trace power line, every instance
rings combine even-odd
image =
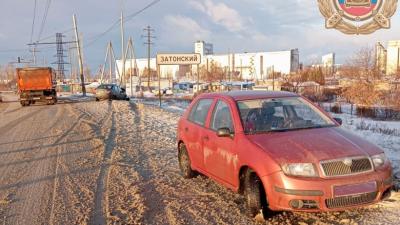
[[[38,41],[40,39],[42,34],[44,30],[44,29],[47,19],[48,12],[51,4],[51,0],[47,0],[45,8],[44,15],[42,20],[41,27],[38,37]]]
[[[146,10],[156,4],[160,2],[162,0],[155,0],[142,9],[126,17],[125,21],[128,21],[132,19]]]
[[[37,4],[37,0],[35,0],[34,3],[34,9],[33,18],[31,32],[30,42],[32,42],[34,31],[35,24],[36,14]]]
[[[96,42],[101,38],[112,30],[120,23],[121,19],[118,19],[107,29],[103,32],[89,39],[93,39],[83,48],[86,48],[90,46]],[[128,21],[132,19],[140,14],[149,8],[161,1],[162,0],[155,0],[153,1],[140,10],[136,12],[125,17],[124,18],[125,21]]]
[[[1,50],[0,48],[0,53],[4,53],[17,52],[22,52],[27,50],[26,48],[24,49],[5,49]],[[42,48],[38,48],[39,50],[43,50],[54,49],[54,47],[46,47]]]
[[[54,38],[54,34],[47,36],[36,41],[39,42],[45,40],[47,40],[51,38]],[[65,34],[73,31],[74,29],[72,28],[70,28],[63,31],[57,32],[55,33],[60,33]]]

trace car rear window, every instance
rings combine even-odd
[[[199,125],[204,126],[205,126],[206,119],[210,108],[213,102],[213,100],[211,99],[200,99],[196,104],[192,109],[192,110],[189,115],[189,120]]]

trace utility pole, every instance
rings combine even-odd
[[[121,72],[120,74],[118,66],[116,66],[116,60],[114,51],[112,43],[110,41],[107,46],[106,54],[105,57],[103,67],[102,66],[101,82],[102,82],[106,79],[104,78],[107,62],[108,60],[109,68],[109,76],[108,81],[109,83],[113,83],[113,69],[112,71],[113,66],[113,62],[116,69],[116,73],[115,77],[121,77]]]
[[[32,54],[33,59],[33,63],[36,67],[37,60],[36,59],[36,52],[38,52],[36,49],[36,45],[33,45],[32,51],[31,49],[30,51]]]
[[[229,83],[231,80],[231,53],[229,48],[228,53],[228,67],[229,67],[228,71]]]
[[[124,20],[123,11],[121,11],[121,44],[122,52],[121,50],[122,58],[122,70],[120,80],[121,86],[126,87],[125,81],[126,83],[125,76],[125,65],[126,61],[125,56],[125,49],[124,44],[125,40],[124,33]]]
[[[240,71],[241,69],[240,74],[240,81],[242,81],[243,75],[243,62],[241,58],[240,61]]]
[[[133,77],[134,75],[137,76],[136,72],[137,70],[137,66],[136,57],[134,53],[134,46],[132,37],[130,37],[128,43],[126,50],[125,57],[127,59],[129,59],[129,66],[130,66],[129,70],[130,80],[130,84],[131,96],[133,96]],[[134,65],[134,69],[133,66],[133,60],[135,60]],[[133,69],[134,71],[131,70]]]
[[[150,92],[151,92],[150,84],[151,74],[151,67],[150,63],[151,57],[151,47],[154,43],[152,41],[155,37],[156,36],[152,36],[152,32],[154,32],[154,28],[153,30],[150,26],[148,26],[143,30],[147,33],[145,34],[147,35],[141,36],[147,38],[147,42],[143,43],[146,45],[147,45],[148,55],[148,69],[147,73],[148,79],[148,83],[147,85]]]
[[[113,75],[112,66],[112,60],[113,62],[112,53],[113,55],[112,50],[112,43],[110,40],[108,47],[108,48],[106,55],[107,58],[107,54],[110,54],[109,59],[109,83],[113,83],[113,78],[112,73]]]
[[[275,76],[274,65],[272,65],[272,69],[273,83],[273,91],[275,91]]]
[[[76,15],[74,13],[73,16],[73,21],[75,33],[76,42],[77,46],[77,50],[79,61],[80,76],[81,80],[82,90],[83,96],[86,96],[86,91],[84,78],[83,69],[83,65],[81,49],[80,42],[78,34],[78,31],[76,19]]]

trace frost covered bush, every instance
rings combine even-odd
[[[375,133],[377,133],[394,136],[399,136],[400,138],[400,130],[394,128],[392,129],[385,126],[378,125],[377,123],[373,124],[366,123],[365,121],[361,121],[360,123],[356,124],[356,129],[359,130],[366,130],[371,131]]]

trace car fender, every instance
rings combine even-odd
[[[242,169],[246,167],[250,169],[256,173],[260,178],[277,172],[282,170],[277,162],[267,153],[256,145],[252,143],[246,138],[244,134],[242,135],[241,140],[238,144],[239,148],[237,149],[237,153],[239,157],[239,162],[235,172],[236,181],[235,182],[235,186],[240,187],[240,173]]]

